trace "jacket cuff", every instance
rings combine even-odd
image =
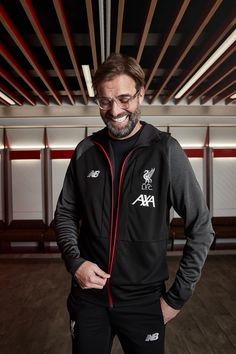
[[[73,277],[75,274],[75,273],[80,266],[85,262],[85,258],[84,260],[81,256],[80,258],[71,260],[66,262],[67,264],[67,269],[72,275]]]
[[[177,310],[181,309],[184,305],[190,298],[192,296],[193,290],[185,288],[179,288],[174,284],[173,284],[169,291],[162,295],[167,304],[173,308]]]

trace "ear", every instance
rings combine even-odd
[[[139,96],[139,103],[141,104],[144,99],[145,95],[145,90],[143,85],[140,89]]]

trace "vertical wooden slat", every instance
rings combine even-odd
[[[219,102],[219,101],[224,100],[235,94],[236,94],[236,85],[234,84],[229,87],[231,88],[229,88],[221,93],[221,94],[216,96],[216,97],[213,98],[213,105],[214,105]]]
[[[86,104],[88,103],[88,99],[86,95],[80,72],[78,65],[78,60],[77,60],[73,42],[72,38],[66,18],[63,6],[61,0],[53,0],[54,7],[61,27],[66,44],[69,53],[75,72],[81,91],[84,102]]]
[[[44,49],[61,83],[64,88],[67,95],[71,103],[72,104],[76,103],[75,102],[71,92],[66,81],[65,75],[64,74],[54,53],[51,45],[40,23],[33,6],[31,0],[20,0],[21,3],[28,17],[30,22],[36,33],[40,41],[40,42]]]
[[[202,87],[202,84],[200,88],[201,89],[197,89],[187,100],[190,105],[194,100],[200,96],[202,96],[207,92],[217,85],[218,83],[222,82],[223,79],[235,71],[235,64],[233,63],[232,65],[228,66],[222,70],[217,73],[217,75],[214,75],[214,78],[209,80],[208,80],[207,84]],[[202,104],[204,103],[203,101]]]
[[[176,105],[177,104],[185,97],[197,87],[201,83],[205,80],[206,80],[208,76],[212,74],[223,62],[235,52],[236,44],[232,44],[224,53],[207,71],[189,88],[181,98],[175,100]]]
[[[168,102],[176,93],[183,85],[194,73],[204,61],[215,49],[224,38],[236,24],[236,18],[234,12],[229,13],[227,17],[222,19],[222,23],[220,27],[216,29],[212,36],[205,41],[205,45],[201,47],[197,54],[191,63],[188,69],[183,72],[178,79],[177,82],[169,92],[165,96],[163,100],[164,104]]]
[[[117,28],[116,39],[115,52],[118,53],[120,52],[121,41],[122,33],[122,28],[123,20],[124,10],[125,0],[119,0],[118,10],[117,21]]]
[[[9,154],[9,144],[7,135],[6,128],[4,128],[3,133],[3,142],[4,146],[3,155],[3,187],[4,194],[3,198],[4,202],[4,221],[7,227],[9,225],[12,220],[12,197],[11,176],[11,170]]]
[[[147,90],[153,78],[160,63],[164,56],[173,37],[179,24],[183,17],[186,11],[189,4],[190,0],[184,0],[177,12],[175,17],[172,23],[171,24],[169,31],[166,33],[162,42],[161,47],[159,51],[153,66],[152,67],[150,71],[148,76],[147,81],[145,88],[145,90]]]
[[[149,5],[143,31],[141,37],[138,48],[138,50],[136,58],[137,62],[141,62],[140,61],[144,48],[145,44],[149,31],[152,21],[155,10],[157,4],[157,0],[151,0]]]
[[[94,71],[96,71],[98,66],[97,59],[96,43],[95,36],[94,24],[93,15],[92,1],[90,0],[86,0],[86,7],[88,23],[89,31],[90,42],[91,46],[93,62]]]
[[[228,77],[228,79],[227,80],[222,83],[224,84],[219,85],[212,89],[207,91],[205,94],[205,98],[204,96],[201,100],[201,104],[204,104],[213,97],[219,96],[226,90],[231,86],[236,83],[236,79],[233,79],[233,77]],[[236,74],[234,77],[236,78]]]
[[[18,97],[15,93],[10,90],[2,83],[0,83],[0,90],[3,92],[17,104],[17,105],[22,106],[23,104],[23,100]]]
[[[31,105],[35,105],[36,103],[36,102],[32,95],[27,92],[29,91],[27,91],[14,79],[13,78],[7,71],[1,68],[0,69],[0,76],[1,76],[17,90]]]
[[[7,14],[2,5],[0,5],[0,10],[1,20],[5,28],[15,42],[26,58],[38,74],[40,78],[46,86],[58,104],[61,104],[61,99],[59,95],[50,82],[46,74],[38,62],[38,61],[31,51],[23,38],[18,31],[16,27]]]
[[[214,15],[217,10],[221,4],[223,0],[217,0],[212,4],[214,5],[209,5],[207,4],[208,9],[206,14],[204,13],[202,17],[197,24],[193,26],[193,31],[188,35],[187,35],[183,45],[174,61],[172,66],[171,66],[163,79],[155,90],[153,94],[151,99],[151,103],[152,103],[169,81],[171,77],[184,59],[206,26]]]
[[[0,52],[3,57],[7,62],[7,63],[11,65],[12,67],[16,72],[28,85],[33,91],[41,100],[45,105],[48,105],[48,98],[39,90],[25,70],[20,66],[18,62],[10,53],[6,48],[7,47],[3,46],[0,42]]]

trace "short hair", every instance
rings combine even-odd
[[[135,81],[136,89],[139,90],[145,83],[145,75],[143,70],[136,60],[132,57],[126,56],[127,55],[113,53],[101,64],[95,73],[93,79],[93,87],[96,92],[100,84],[105,81],[109,81],[116,77],[120,75],[125,74],[131,77]]]

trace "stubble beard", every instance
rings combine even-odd
[[[127,112],[128,117],[128,121],[126,125],[125,126],[120,128],[116,126],[109,116],[109,114],[108,114],[103,117],[102,117],[104,122],[106,125],[111,136],[112,136],[119,139],[124,138],[130,135],[136,126],[139,120],[140,120],[141,112],[139,106],[133,113]],[[117,118],[124,116],[124,112],[116,117]]]

